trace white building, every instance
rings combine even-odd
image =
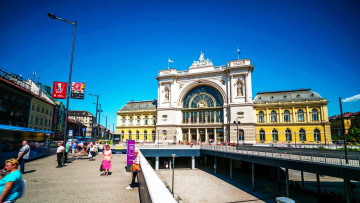
[[[240,120],[239,132],[244,133],[244,143],[256,143],[255,130],[256,119],[252,101],[252,94],[251,73],[253,72],[254,66],[250,64],[250,59],[246,59],[230,61],[225,65],[215,67],[209,59],[205,59],[202,52],[198,61],[194,61],[189,70],[181,71],[174,69],[161,70],[156,78],[158,81],[158,97],[156,133],[160,134],[160,141],[180,141],[185,142],[194,140],[204,142],[214,141],[236,142],[237,138],[236,125],[233,121]]]

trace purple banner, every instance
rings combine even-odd
[[[135,149],[135,140],[128,140],[127,143],[127,165],[131,165],[133,164]]]

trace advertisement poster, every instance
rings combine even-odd
[[[128,140],[127,143],[127,164],[128,166],[133,164],[134,155],[135,151],[135,140]]]
[[[53,85],[53,89],[52,98],[65,99],[66,99],[67,83],[65,82],[54,82]]]
[[[84,99],[85,85],[85,83],[72,82],[71,93],[71,98],[76,99]]]

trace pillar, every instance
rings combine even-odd
[[[253,162],[252,164],[252,187],[254,193],[255,191],[255,166]]]
[[[216,128],[214,128],[214,139],[215,145],[217,143],[217,139]]]
[[[208,144],[209,142],[209,138],[207,128],[205,128],[205,143]]]
[[[192,169],[195,169],[195,156],[193,156],[191,157],[192,161]]]
[[[307,105],[306,108],[306,122],[310,122],[309,109]]]
[[[278,185],[279,193],[281,193],[281,169],[282,168],[278,167]]]
[[[155,164],[155,170],[159,170],[159,157],[156,157]]]
[[[207,164],[207,156],[204,156],[205,167]]]
[[[318,198],[318,202],[321,202],[321,192],[320,183],[320,179],[318,174],[316,174],[317,186],[317,192]]]
[[[191,142],[192,141],[191,130],[189,127],[188,132],[188,142]]]
[[[199,128],[196,129],[197,136],[197,140],[195,141],[199,141],[199,136],[200,138],[199,133]]]
[[[233,161],[234,160],[230,159],[230,180],[233,180]]]
[[[289,182],[289,177],[288,168],[286,168],[285,174],[286,178],[285,182],[286,180],[286,193],[287,197],[290,197]]]
[[[303,171],[301,171],[301,175],[302,187],[304,187],[304,176]]]
[[[345,196],[346,202],[349,203],[350,203],[352,198],[351,195],[351,184],[350,180],[346,179],[344,179]]]

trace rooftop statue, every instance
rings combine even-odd
[[[199,61],[195,61],[194,59],[194,62],[193,62],[191,67],[190,68],[204,67],[207,66],[213,66],[212,62],[210,62],[212,61],[208,59],[204,59],[204,53],[201,52],[199,59]]]

